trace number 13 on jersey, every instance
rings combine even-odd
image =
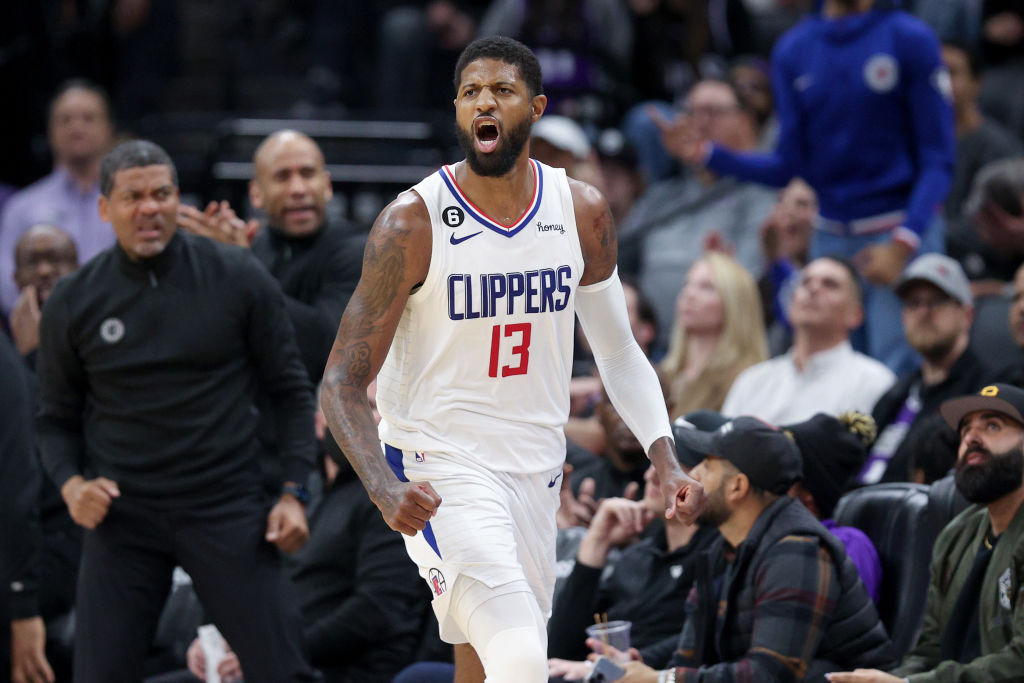
[[[504,325],[496,325],[492,327],[490,358],[488,376],[494,378],[498,377],[500,359],[502,346],[510,347],[509,353],[515,357],[517,364],[500,366],[500,372],[502,377],[517,375],[524,375],[528,372],[529,354],[529,347],[531,339],[531,323],[516,323]]]

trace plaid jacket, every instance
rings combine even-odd
[[[763,511],[730,563],[725,560],[725,539],[713,546],[696,565],[695,585],[687,601],[688,618],[671,664],[676,667],[676,680],[681,683],[704,682],[740,683],[823,681],[825,672],[851,670],[858,667],[888,668],[898,657],[851,561],[842,546],[799,502],[784,496]]]

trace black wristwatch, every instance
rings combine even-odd
[[[289,494],[298,500],[301,504],[306,505],[308,504],[311,498],[310,492],[305,485],[292,482],[288,482],[283,485],[282,491],[282,495]]]

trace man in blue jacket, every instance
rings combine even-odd
[[[820,14],[808,17],[779,40],[773,55],[773,86],[780,131],[777,148],[771,153],[738,153],[703,139],[685,117],[662,123],[670,149],[686,162],[702,162],[715,173],[782,187],[795,175],[804,178],[818,193],[822,220],[811,244],[811,258],[836,253],[853,258],[869,284],[866,299],[866,350],[899,374],[913,367],[915,358],[901,335],[898,301],[889,288],[914,254],[943,250],[943,225],[937,211],[950,186],[955,160],[955,141],[949,75],[941,60],[939,42],[928,26],[906,13],[876,8],[874,0],[825,0]]]

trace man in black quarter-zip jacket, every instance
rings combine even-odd
[[[44,464],[77,523],[86,528],[79,581],[74,665],[76,682],[137,682],[176,563],[190,573],[204,606],[242,661],[249,683],[316,680],[303,654],[299,611],[273,546],[292,553],[307,540],[304,483],[311,469],[315,450],[312,389],[301,362],[280,288],[248,252],[175,230],[179,195],[174,164],[162,149],[147,141],[129,141],[115,148],[102,162],[99,214],[113,226],[118,242],[56,287],[43,310],[37,366],[41,398],[37,435]],[[282,497],[272,506],[262,493],[255,444],[257,414],[252,404],[257,387],[274,400],[284,483]]]

